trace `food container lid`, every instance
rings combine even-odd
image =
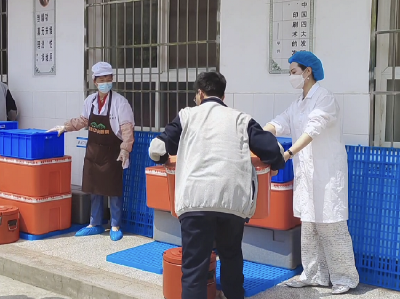
[[[251,160],[253,165],[256,169],[258,175],[261,174],[268,173],[270,170],[270,165],[268,165],[264,163],[256,156],[252,153],[251,154]]]
[[[175,174],[176,160],[176,156],[170,156],[168,161],[164,164],[167,174]]]
[[[286,191],[293,190],[293,181],[289,181],[291,182],[281,183],[271,183],[271,190],[274,191]]]
[[[0,216],[15,215],[13,214],[18,213],[19,209],[17,207],[11,206],[0,206]]]
[[[163,259],[171,264],[180,265],[182,264],[182,247],[176,247],[178,248],[173,248],[165,251],[163,255]],[[212,252],[211,257],[211,262],[215,262],[216,260],[216,256],[215,252]]]
[[[145,168],[145,174],[148,175],[160,176],[165,177],[166,175],[166,168],[165,170],[164,166],[151,166],[153,167],[149,167]]]
[[[292,138],[286,137],[277,137],[277,141],[283,146],[289,146],[287,145],[291,146],[292,144]]]

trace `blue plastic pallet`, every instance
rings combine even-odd
[[[57,138],[57,132],[47,132],[44,130],[28,129],[26,130],[0,130],[0,156],[11,157],[20,159],[33,160],[46,159],[60,157],[64,157],[64,134]]]
[[[293,164],[292,159],[288,160],[284,169],[280,170],[279,169],[278,175],[274,176],[271,178],[271,182],[276,183],[284,183],[291,182],[294,178]],[[285,151],[289,149],[292,145],[292,138],[278,137],[277,139],[280,144],[281,144]]]
[[[119,252],[107,256],[106,260],[113,263],[134,268],[141,270],[158,274],[163,274],[163,253],[169,249],[179,247],[177,246],[160,242],[152,242],[143,245]],[[302,269],[301,267],[294,270],[290,270],[281,268],[244,261],[243,273],[245,278],[244,281],[245,296],[248,297],[253,296],[270,288],[301,273]],[[220,262],[217,260],[216,276],[217,288],[221,290],[220,279]]]
[[[348,224],[353,243],[357,268],[360,276],[360,282],[390,289],[400,290],[400,269],[399,265],[400,243],[400,150],[391,148],[352,146],[347,146],[349,174],[349,219]]]
[[[18,122],[16,121],[0,121],[0,130],[7,130],[18,129]]]
[[[301,266],[293,270],[285,269],[262,264],[254,263],[255,262],[244,261],[243,270],[244,277],[244,281],[245,297],[250,297],[262,292],[277,285],[282,282],[287,280],[301,273],[303,268]],[[217,288],[221,291],[220,278],[220,263],[218,260],[217,265],[216,273],[217,283]]]
[[[106,261],[116,264],[122,265],[153,273],[159,274],[163,274],[163,253],[167,250],[178,247],[178,246],[160,242],[153,242],[142,245],[129,249],[111,254],[106,257]]]
[[[46,239],[48,238],[66,234],[75,232],[88,225],[81,225],[73,224],[70,228],[63,230],[51,232],[46,234],[38,235],[34,235],[22,232],[20,232],[20,239],[22,239],[30,241],[34,241]]]

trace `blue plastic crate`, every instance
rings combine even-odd
[[[156,164],[149,158],[148,150],[151,140],[160,134],[156,132],[135,132],[135,143],[130,158],[130,166],[124,173],[124,196],[122,222],[122,229],[126,232],[145,236],[151,238],[153,235],[153,226],[154,210],[147,207],[146,186],[145,168]]]
[[[271,178],[271,182],[276,183],[286,183],[291,181],[294,179],[293,164],[292,159],[288,160],[284,169],[283,170],[279,170],[278,175],[275,176]],[[281,144],[285,151],[289,149],[292,145],[292,138],[278,137],[277,139],[280,144],[281,142]]]
[[[400,250],[400,150],[391,148],[352,146],[347,146],[349,173],[349,230],[352,237],[356,261],[356,265],[360,275],[360,282],[396,290],[400,290],[400,269],[398,265]]]
[[[24,130],[0,130],[0,155],[2,156],[30,160],[46,159],[60,157],[64,157],[64,134],[57,138],[57,132],[51,132],[47,133],[43,130],[29,129]]]
[[[7,130],[18,129],[18,122],[16,121],[0,121],[0,130]]]

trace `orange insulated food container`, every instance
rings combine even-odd
[[[169,160],[165,165],[166,172],[167,176],[168,188],[169,201],[171,214],[175,217],[177,217],[177,215],[175,212],[175,172],[176,160],[176,156],[170,156]]]
[[[269,213],[270,188],[271,180],[270,166],[265,164],[257,157],[252,154],[251,160],[257,172],[258,182],[258,187],[257,204],[255,213],[253,217],[251,217],[255,219],[268,217]],[[175,217],[177,217],[175,210],[175,174],[176,158],[174,155],[165,165],[167,176],[169,194],[170,208],[171,214]]]
[[[293,216],[293,181],[286,183],[271,183],[270,213],[267,218],[259,219],[253,219],[252,217],[247,225],[265,228],[280,230],[288,230],[293,228],[301,224],[300,219]]]
[[[19,211],[17,207],[11,206],[0,206],[0,244],[7,244],[15,242],[19,240]]]
[[[29,197],[37,197],[50,196],[58,194],[71,193],[71,156],[63,156],[65,157],[52,159],[38,160],[25,160],[10,158],[0,157],[0,191],[3,192],[15,194],[22,194]]]
[[[258,190],[257,199],[256,210],[251,219],[260,219],[268,217],[269,213],[270,193],[271,177],[270,166],[263,163],[259,158],[252,154],[251,156],[252,163],[255,168],[257,173],[258,183]]]
[[[35,198],[0,192],[0,205],[11,205],[17,207],[20,213],[20,231],[35,235],[42,235],[51,232],[70,228],[71,224],[71,194],[67,194],[50,197],[39,197]]]
[[[159,210],[170,211],[170,205],[168,192],[168,184],[166,171],[164,166],[156,166],[152,167],[145,168],[146,180],[147,204],[148,208],[153,208]]]
[[[182,247],[170,249],[164,252],[163,257],[163,294],[165,299],[181,299],[182,289],[181,278],[182,280],[182,272],[181,268],[182,264]],[[212,252],[210,261],[208,278],[207,291],[207,299],[215,299],[216,295],[216,254]]]

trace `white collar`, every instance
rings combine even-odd
[[[316,82],[311,88],[305,97],[304,96],[304,99],[302,94],[299,96],[299,100],[302,100],[308,98],[312,98],[312,97],[320,86],[318,82]]]

